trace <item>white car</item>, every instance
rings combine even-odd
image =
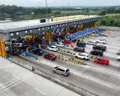
[[[47,49],[51,51],[58,51],[60,49],[56,46],[52,45],[53,46],[48,46]]]
[[[89,60],[89,56],[90,58],[89,54],[85,53],[78,53],[74,56],[77,58],[82,59]]]
[[[56,43],[55,46],[60,47],[64,47],[64,44],[62,43]]]
[[[61,75],[68,76],[70,74],[70,70],[69,69],[64,67],[57,66],[53,68],[53,72]]]
[[[107,44],[107,41],[104,39],[100,39],[95,41],[98,43]]]
[[[92,40],[90,40],[86,43],[89,45],[95,45],[96,43],[96,41]]]
[[[118,60],[120,61],[120,56],[118,56],[117,59]]]

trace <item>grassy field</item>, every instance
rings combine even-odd
[[[120,16],[120,13],[116,13],[112,14],[107,14],[104,16],[108,16],[112,17],[116,16]]]

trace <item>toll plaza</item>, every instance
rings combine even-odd
[[[24,50],[24,47],[28,47],[30,45],[38,44],[36,45],[39,46],[39,44],[44,48],[48,45],[52,43],[57,42],[63,41],[67,39],[73,40],[79,37],[84,38],[82,37],[89,36],[91,33],[99,31],[96,25],[96,22],[102,17],[94,15],[90,16],[80,15],[75,15],[77,16],[72,16],[60,17],[49,19],[45,19],[44,22],[40,22],[42,21],[38,19],[36,20],[31,20],[12,22],[4,23],[0,23],[0,37],[1,35],[0,42],[0,55],[5,57],[6,56],[8,52],[6,53],[7,50],[5,49],[9,49],[9,52],[9,53],[16,52],[22,47]]]

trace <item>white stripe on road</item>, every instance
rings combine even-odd
[[[112,89],[115,89],[120,91],[120,87],[115,85],[111,83],[106,82],[100,79],[96,78],[86,75],[78,73],[75,72],[74,74],[87,79],[100,84],[104,86],[106,86]]]
[[[36,90],[45,96],[46,96],[48,95],[38,89],[36,87],[35,90]]]
[[[20,77],[13,82],[9,83],[8,84],[4,86],[4,88],[0,90],[0,93],[2,93],[11,88],[15,86],[28,79],[32,77],[33,75],[34,74],[30,73],[28,74],[27,74],[24,76],[20,78]]]

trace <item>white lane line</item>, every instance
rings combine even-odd
[[[4,88],[0,90],[0,93],[2,93],[11,88],[17,85],[30,78],[34,75],[30,73],[26,75],[20,78],[19,78],[14,82],[12,82],[8,84],[5,86],[4,87]]]
[[[100,84],[104,86],[108,87],[112,89],[115,89],[120,90],[120,87],[115,85],[114,84],[103,81],[100,79],[96,78],[86,75],[85,76],[83,72],[83,74],[81,73],[82,74],[75,72],[73,72],[74,74],[87,79]]]
[[[21,75],[17,77],[16,77],[13,79],[3,84],[3,86],[5,86],[17,80],[17,79],[27,75],[28,74],[30,73],[26,73]]]
[[[1,87],[3,88],[3,85],[1,83],[0,86]]]
[[[106,68],[103,68],[99,67],[98,69],[98,66],[93,66],[89,67],[93,70],[96,70],[97,72],[101,72],[105,74],[110,74],[120,79],[120,77],[119,72],[113,71],[109,69],[106,70]]]
[[[35,90],[36,90],[45,96],[46,96],[48,95],[38,89],[36,87]]]

